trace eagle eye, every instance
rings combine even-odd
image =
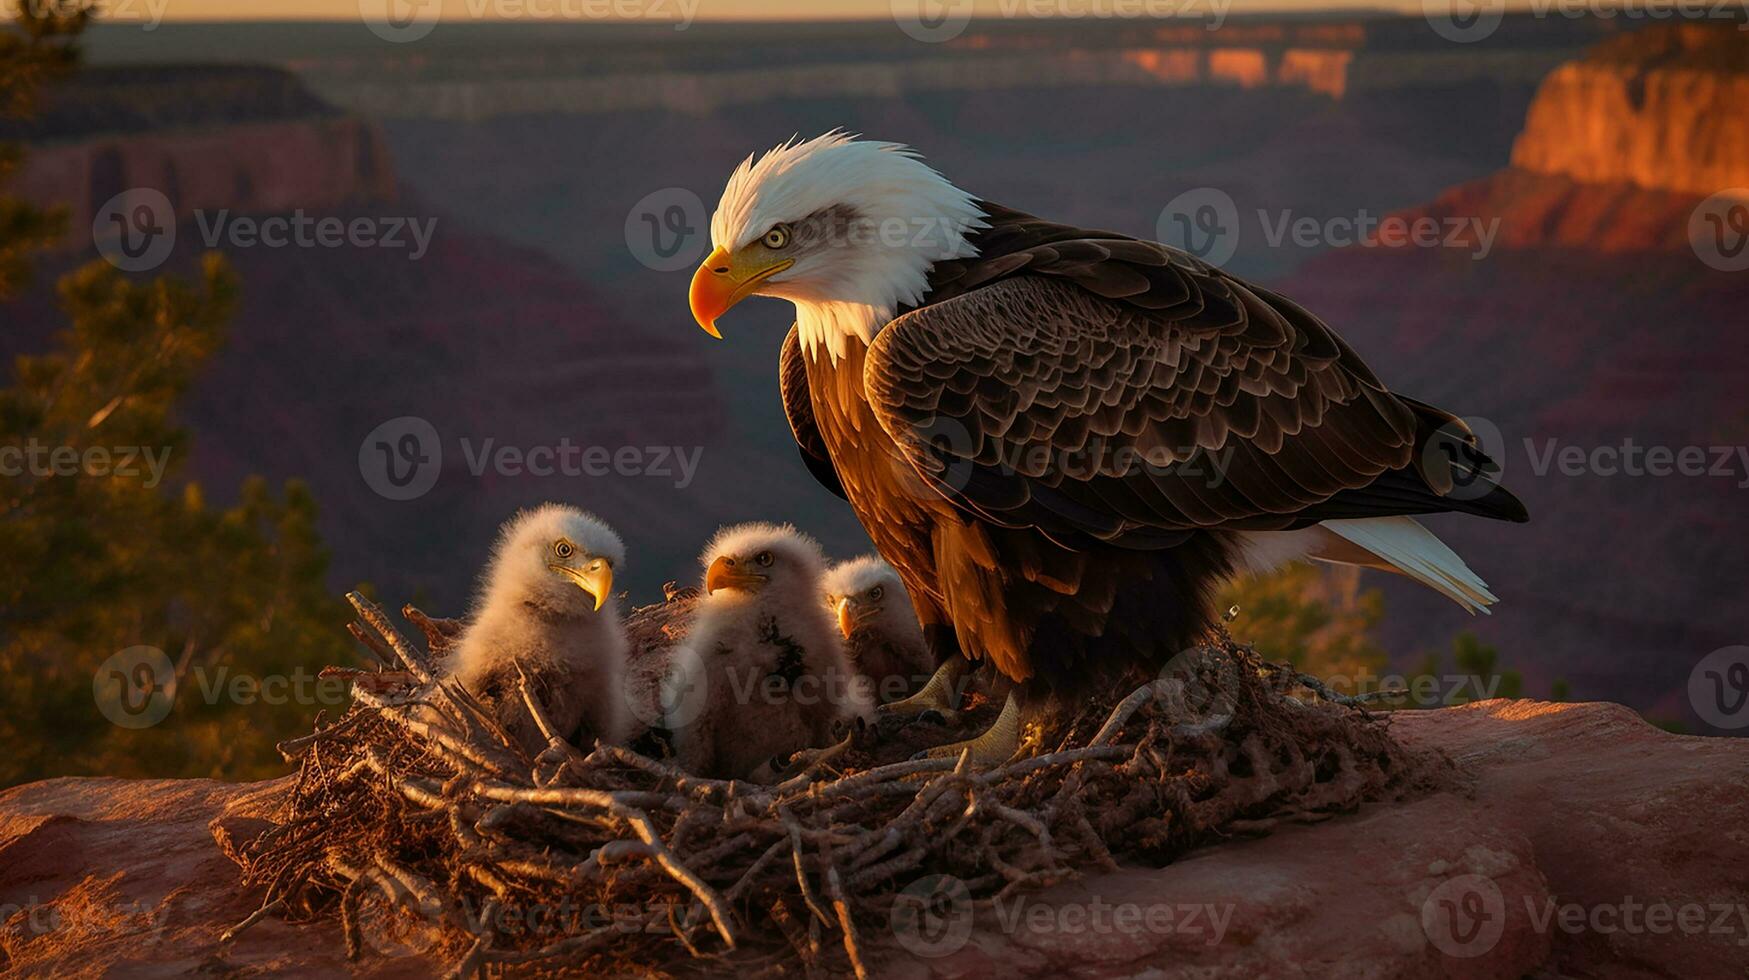
[[[762,241],[766,247],[775,250],[784,249],[791,241],[791,232],[788,225],[780,223],[774,226],[763,236]]]
[[[755,560],[759,565],[768,567],[772,565],[773,561],[772,553],[768,551],[762,551],[756,555]]]
[[[882,599],[884,595],[884,587],[878,585],[869,590],[868,595],[869,599],[873,601],[878,601]]]
[[[568,540],[560,539],[553,546],[553,552],[555,556],[561,559],[568,559],[574,554],[575,548]]]

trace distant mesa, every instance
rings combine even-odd
[[[376,124],[343,113],[312,94],[295,75],[281,69],[243,66],[163,66],[90,69],[51,89],[38,115],[29,121],[0,123],[0,140],[21,139],[33,144],[12,186],[28,200],[63,202],[71,210],[67,245],[78,250],[90,245],[93,218],[110,198],[132,188],[151,188],[164,192],[182,221],[201,210],[267,213],[345,208],[396,199],[396,178],[386,142]]]
[[[1564,64],[1548,77],[1531,107],[1524,131],[1513,150],[1512,165],[1529,172],[1565,176],[1585,183],[1628,183],[1646,189],[1684,192],[1707,196],[1725,188],[1749,186],[1749,56],[1749,34],[1729,24],[1688,23],[1659,26],[1606,41],[1584,59]]]
[[[1690,239],[1691,219],[1714,193],[1749,184],[1749,33],[1717,25],[1667,25],[1616,38],[1553,70],[1538,92],[1506,169],[1450,189],[1400,218],[1433,218],[1444,228],[1497,228],[1485,260],[1473,248],[1361,247],[1328,250],[1303,264],[1279,288],[1336,325],[1392,387],[1483,415],[1506,437],[1505,478],[1533,513],[1532,523],[1509,534],[1451,526],[1452,547],[1488,556],[1477,566],[1508,602],[1481,633],[1504,648],[1534,652],[1535,671],[1569,679],[1577,692],[1607,690],[1660,717],[1688,717],[1685,677],[1694,660],[1749,636],[1749,612],[1738,595],[1749,561],[1737,544],[1749,531],[1737,477],[1638,478],[1566,473],[1537,461],[1547,447],[1742,446],[1749,438],[1741,391],[1749,347],[1740,325],[1749,301],[1749,275],[1707,263]],[[1385,647],[1406,650],[1425,643],[1422,624],[1440,610],[1386,581]],[[1688,661],[1648,658],[1652,649],[1684,649]]]
[[[1662,252],[1692,257],[1688,223],[1699,201],[1727,189],[1749,187],[1749,47],[1749,34],[1729,22],[1663,24],[1603,41],[1583,57],[1557,66],[1541,84],[1512,152],[1510,168],[1451,189],[1430,204],[1406,213],[1438,218],[1499,220],[1499,244],[1507,248],[1571,247],[1594,253]]]
[[[1457,57],[1420,16],[1298,21],[1233,18],[1219,23],[1190,16],[1162,25],[1037,17],[975,24],[944,45],[906,43],[901,32],[854,24],[809,27],[814,44],[783,46],[783,34],[761,39],[739,32],[709,59],[676,64],[666,53],[634,41],[590,51],[587,60],[449,51],[427,63],[317,58],[300,62],[300,71],[322,97],[370,117],[478,120],[512,115],[665,111],[698,114],[792,99],[881,98],[941,93],[1122,87],[1291,89],[1342,100],[1362,91],[1471,82],[1489,89],[1533,84],[1580,45],[1619,28],[1601,19],[1535,19],[1525,15],[1508,17],[1486,45],[1472,46]],[[712,27],[700,24],[688,38],[708,38]]]

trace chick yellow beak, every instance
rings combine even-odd
[[[856,629],[871,617],[875,611],[874,607],[854,601],[848,596],[839,600],[837,607],[838,624],[843,637],[848,640]]]
[[[843,637],[847,640],[851,638],[855,625],[855,617],[850,599],[847,597],[840,600],[837,607],[837,614],[838,624]]]
[[[553,570],[569,578],[579,587],[594,599],[594,610],[599,611],[611,595],[613,580],[612,566],[605,560],[593,561],[581,568],[557,564],[549,565]]]
[[[691,311],[701,327],[712,336],[721,339],[721,335],[715,324],[716,319],[746,296],[753,294],[764,281],[794,265],[794,259],[751,258],[732,254],[720,246],[707,256],[692,279],[689,295]]]
[[[713,594],[720,589],[733,589],[755,593],[767,581],[767,576],[749,571],[740,563],[726,556],[720,556],[712,561],[707,570],[705,580],[705,589],[707,594]]]

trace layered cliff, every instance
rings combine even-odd
[[[1524,650],[1529,690],[1564,676],[1578,694],[1605,689],[1655,716],[1696,724],[1685,691],[1691,669],[1707,653],[1749,637],[1749,615],[1738,595],[1749,561],[1732,543],[1749,534],[1742,496],[1749,480],[1749,428],[1740,393],[1749,382],[1749,339],[1741,327],[1749,299],[1749,273],[1734,271],[1706,241],[1690,238],[1718,191],[1749,185],[1749,119],[1740,108],[1749,94],[1749,34],[1727,25],[1667,25],[1617,39],[1552,73],[1529,112],[1509,169],[1456,187],[1400,217],[1492,232],[1493,249],[1378,247],[1339,249],[1310,260],[1279,288],[1339,327],[1392,388],[1486,421],[1508,484],[1530,507],[1531,524],[1513,528],[1458,520],[1438,528],[1504,598],[1499,613],[1476,629],[1505,649]],[[1387,582],[1388,646],[1402,651],[1426,644],[1415,623],[1439,612],[1441,600]],[[1704,455],[1708,465],[1683,474],[1623,464],[1652,449]],[[1648,658],[1645,649],[1680,647],[1680,656]]]
[[[1749,186],[1749,54],[1742,33],[1730,25],[1687,22],[1611,39],[1586,59],[1562,65],[1544,81],[1511,156],[1514,167],[1594,184],[1625,183],[1648,189],[1693,193],[1705,197],[1725,188]]]
[[[93,220],[112,197],[131,188],[154,188],[166,194],[180,221],[200,211],[257,214],[344,208],[391,202],[398,195],[392,161],[381,131],[374,123],[341,113],[314,96],[291,73],[271,68],[227,66],[155,66],[86,71],[50,89],[39,114],[29,120],[4,122],[0,139],[26,141],[31,149],[8,189],[30,200],[60,204],[69,210],[68,247],[82,250],[91,243]]]
[[[113,196],[136,187],[160,191],[174,209],[173,249],[149,271],[187,277],[207,248],[220,249],[242,278],[242,297],[226,341],[179,407],[195,448],[184,471],[222,499],[251,474],[307,480],[321,506],[323,536],[333,547],[338,588],[369,580],[457,604],[497,525],[519,507],[546,499],[578,500],[622,527],[678,525],[685,537],[638,550],[646,578],[626,582],[653,589],[663,569],[687,566],[699,540],[756,492],[724,493],[703,505],[682,495],[699,471],[755,472],[768,461],[717,451],[723,427],[721,397],[700,347],[615,315],[599,294],[549,256],[488,234],[404,188],[379,125],[320,102],[289,73],[275,70],[165,67],[90,73],[54,90],[40,117],[5,132],[29,142],[22,169],[5,191],[71,213],[62,250],[44,261],[35,291],[6,308],[0,358],[42,351],[65,321],[53,306],[54,276],[94,258],[93,218]],[[439,476],[431,491],[412,500],[380,494],[367,437],[379,425],[409,416],[431,425]],[[275,218],[368,230],[339,240],[254,233]],[[598,251],[625,247],[616,224]],[[467,533],[433,535],[438,527],[464,527]]]

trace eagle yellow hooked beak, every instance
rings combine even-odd
[[[606,560],[597,558],[591,560],[581,568],[563,564],[550,564],[551,569],[567,577],[594,599],[594,610],[599,611],[611,595],[613,580],[612,565]]]
[[[755,292],[762,282],[795,264],[792,258],[773,258],[764,249],[743,249],[739,255],[719,246],[707,256],[695,273],[691,283],[689,296],[691,311],[701,327],[712,336],[721,339],[721,335],[715,324],[716,319],[741,300]],[[764,254],[748,255],[749,251]]]
[[[706,594],[712,594],[720,589],[734,589],[749,592],[755,592],[766,582],[767,576],[747,570],[744,563],[738,563],[732,558],[725,556],[719,556],[708,566],[705,581]]]

